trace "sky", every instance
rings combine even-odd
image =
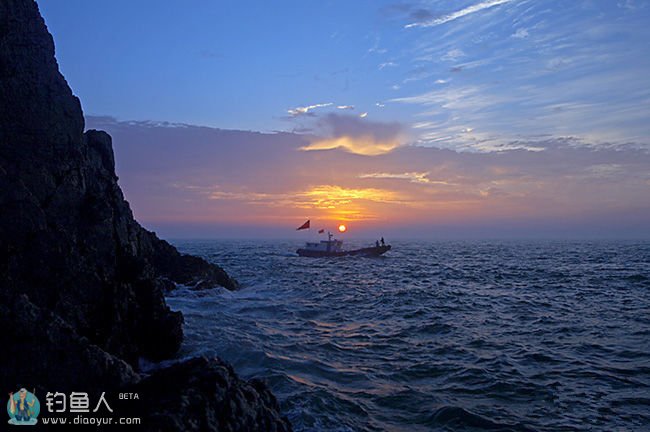
[[[310,217],[315,227],[331,228],[342,222],[350,226],[349,235],[387,235],[410,237],[650,237],[650,2],[639,0],[550,1],[546,0],[247,2],[222,2],[122,1],[40,0],[39,5],[54,39],[60,68],[84,108],[88,128],[106,129],[113,137],[120,183],[139,221],[166,237],[297,236],[293,229]]]

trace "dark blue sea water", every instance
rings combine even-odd
[[[184,355],[217,355],[232,363],[241,376],[265,378],[278,398],[297,431],[416,431],[443,430],[562,431],[569,430],[624,431],[650,431],[650,242],[392,242],[394,250],[382,258],[300,258],[294,254],[299,242],[208,241],[179,241],[174,243],[184,252],[201,255],[221,265],[244,285],[239,292],[178,290],[168,299],[171,306],[186,313]]]

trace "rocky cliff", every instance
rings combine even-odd
[[[136,223],[117,183],[110,135],[100,131],[85,131],[81,106],[57,68],[53,41],[33,0],[3,0],[0,4],[0,284],[0,342],[5,350],[0,367],[0,387],[7,391],[22,387],[61,391],[84,388],[156,388],[165,385],[181,389],[200,378],[204,382],[195,398],[209,411],[200,427],[183,417],[186,401],[165,397],[165,392],[153,391],[143,409],[156,419],[154,430],[182,425],[185,430],[250,430],[255,428],[286,430],[290,426],[280,417],[275,399],[260,383],[246,384],[218,360],[193,360],[144,378],[137,368],[140,358],[159,360],[174,356],[182,341],[182,314],[168,309],[162,291],[173,282],[192,285],[220,285],[233,290],[237,284],[222,269],[196,257],[184,255]],[[239,408],[223,410],[228,404]]]

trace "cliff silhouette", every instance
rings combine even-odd
[[[134,218],[118,184],[110,135],[93,129],[84,133],[84,119],[80,103],[59,71],[55,58],[53,41],[34,0],[3,0],[0,4],[0,314],[1,340],[0,388],[8,392],[22,387],[35,388],[38,395],[50,391],[105,391],[127,389],[141,393],[138,409],[145,430],[291,430],[288,421],[280,415],[277,401],[263,383],[242,381],[222,360],[201,358],[179,361],[145,375],[138,367],[142,358],[157,361],[174,358],[183,340],[183,314],[169,310],[163,292],[178,283],[202,287],[220,285],[233,290],[238,285],[224,270],[197,257],[180,254],[175,248],[141,226]]]

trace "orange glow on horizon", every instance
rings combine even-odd
[[[444,176],[435,176],[436,180],[422,181],[429,172],[412,171],[393,173],[378,171],[377,175],[365,174],[360,180],[356,175],[351,181],[340,184],[325,182],[314,185],[307,184],[300,188],[277,191],[272,189],[251,190],[239,187],[214,186],[181,188],[192,194],[193,201],[188,201],[190,205],[158,212],[157,216],[146,219],[150,223],[173,223],[181,220],[187,223],[208,224],[218,222],[223,224],[261,226],[294,225],[296,214],[307,215],[324,226],[330,226],[337,232],[339,226],[351,223],[356,223],[354,233],[373,227],[400,224],[408,225],[426,222],[430,224],[458,223],[464,221],[481,220],[486,217],[495,218],[526,214],[532,210],[525,203],[520,206],[508,201],[503,194],[513,187],[503,181],[465,185],[452,181],[440,185]],[[491,188],[499,187],[501,195],[493,194]]]

